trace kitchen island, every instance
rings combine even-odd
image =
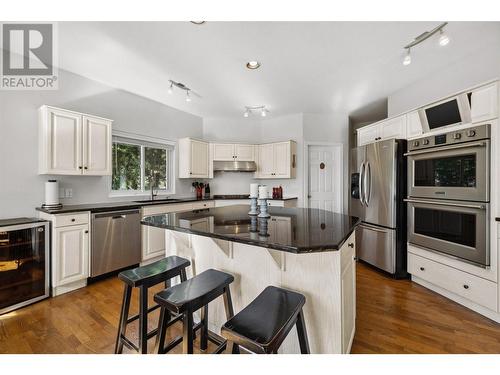
[[[266,219],[248,215],[249,206],[241,205],[178,213],[171,213],[146,217],[142,220],[141,224],[165,229],[167,255],[177,255],[191,260],[190,276],[211,268],[217,269],[234,274],[235,280],[231,286],[235,312],[239,311],[248,304],[269,284],[297,291],[305,295],[306,299],[304,314],[312,353],[349,353],[355,330],[355,242],[354,229],[359,219],[344,215],[316,209],[271,207],[269,211],[270,217]],[[222,302],[217,300],[210,304],[209,323],[211,330],[218,333],[226,319]],[[280,353],[300,353],[296,333],[294,329],[282,345]]]

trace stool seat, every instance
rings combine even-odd
[[[176,256],[170,256],[147,265],[123,271],[118,275],[119,279],[132,287],[138,287],[144,285],[154,285],[163,281],[179,275],[180,271],[186,268],[190,265],[190,261],[186,259]]]
[[[206,305],[218,296],[222,294],[227,287],[234,281],[234,277],[230,274],[212,269],[209,269],[186,281],[164,290],[156,294],[154,298],[155,302],[165,307],[169,310],[176,313],[182,313],[186,311],[195,311]]]
[[[220,332],[224,338],[257,353],[271,353],[276,352],[290,330],[296,323],[298,318],[303,324],[302,309],[306,301],[305,297],[301,294],[273,286],[269,286],[247,306],[224,324]]]

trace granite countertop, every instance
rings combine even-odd
[[[201,201],[226,200],[231,199],[250,199],[241,196],[237,197],[234,195],[214,195],[213,197],[198,199],[194,197],[175,198],[164,200],[158,198],[154,201],[140,202],[140,198],[136,201],[111,202],[101,203],[95,203],[71,205],[63,205],[63,207],[59,209],[51,209],[40,207],[36,207],[36,210],[42,212],[50,214],[60,214],[86,211],[95,212],[103,212],[113,210],[125,210],[139,208],[147,206],[194,202]],[[281,199],[269,199],[272,200],[288,200],[299,199],[296,197],[285,197]]]
[[[355,217],[317,209],[269,207],[270,219],[262,219],[248,215],[248,205],[234,205],[225,207],[213,208],[192,212],[172,213],[148,216],[141,220],[141,224],[192,234],[294,253],[309,253],[338,250],[349,237],[360,220]]]

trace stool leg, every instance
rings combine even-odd
[[[143,354],[147,354],[147,341],[148,311],[148,288],[143,286],[140,287],[139,314],[139,353]]]
[[[303,311],[301,310],[298,315],[297,318],[296,324],[301,354],[309,354],[310,352],[309,344],[308,340],[306,327],[305,322],[303,315]]]
[[[239,346],[232,341],[228,340],[226,346],[226,353],[235,354],[240,354],[239,347]]]
[[[161,307],[159,320],[158,325],[158,332],[156,338],[155,348],[155,352],[159,354],[163,354],[164,353],[166,333],[167,329],[168,322],[170,321],[170,313],[165,307]]]
[[[129,311],[131,294],[132,288],[125,283],[122,304],[122,306],[119,323],[118,332],[115,345],[115,354],[121,354],[123,350],[123,343],[121,337],[125,333]]]
[[[200,345],[200,349],[204,351],[207,350],[208,344],[208,305],[206,305],[202,307],[201,312],[201,320],[202,328],[201,326]]]
[[[234,311],[233,308],[231,295],[229,286],[227,286],[223,295],[224,301],[225,310],[226,314],[226,318],[227,320],[231,319],[234,315]]]
[[[193,354],[193,315],[191,311],[188,311],[184,313],[183,318],[183,353],[186,354]]]

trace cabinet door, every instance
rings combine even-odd
[[[272,178],[274,175],[274,144],[264,144],[258,146],[259,150],[258,177],[261,178]]]
[[[53,259],[53,264],[55,268],[53,271],[54,286],[58,286],[85,279],[88,277],[89,243],[88,225],[78,225],[74,226],[62,227],[55,229],[56,242],[55,247],[55,255]]]
[[[234,145],[234,151],[235,159],[239,161],[253,161],[255,160],[254,149],[254,145],[239,144],[235,144],[237,145]]]
[[[348,247],[348,243],[354,245],[354,237],[352,234],[351,237],[344,245],[341,251],[346,253],[342,255],[341,278],[342,318],[342,353],[349,353],[355,331],[356,307],[356,266],[354,258],[355,253],[353,248]]]
[[[290,178],[291,167],[290,152],[290,142],[283,142],[274,144],[274,164],[275,168],[274,172],[274,176],[280,178]]]
[[[284,217],[272,216],[271,221],[273,224],[272,228],[274,232],[274,240],[281,244],[290,245],[291,243],[291,232],[292,234],[291,225],[291,219],[288,217]]]
[[[379,135],[379,128],[378,124],[376,125],[369,125],[361,128],[357,130],[357,146],[361,146],[375,141],[378,139]]]
[[[42,135],[45,139],[45,155],[41,155],[42,161],[46,168],[41,168],[40,173],[64,175],[78,175],[82,174],[82,151],[81,147],[82,143],[82,118],[80,114],[48,107],[46,114],[46,125],[43,130],[46,133]]]
[[[105,119],[86,116],[83,116],[83,173],[86,175],[111,175],[112,139],[112,122]]]
[[[147,260],[165,255],[166,248],[165,241],[165,231],[164,229],[147,226],[142,225],[142,261]]]
[[[213,144],[213,160],[218,161],[232,161],[236,158],[234,158],[235,154],[235,148],[233,144]]]
[[[498,109],[498,90],[497,83],[489,86],[481,88],[472,92],[471,101],[471,115],[473,123],[490,119],[497,117]]]
[[[388,139],[393,138],[406,139],[406,115],[402,115],[382,122],[379,125],[379,137],[382,139]]]
[[[422,134],[422,127],[418,111],[413,111],[407,115],[407,137],[405,138],[409,138],[417,136]]]
[[[190,162],[191,166],[191,170],[190,173],[192,178],[208,178],[209,172],[209,147],[208,143],[200,141],[195,140],[191,140],[191,158]]]

